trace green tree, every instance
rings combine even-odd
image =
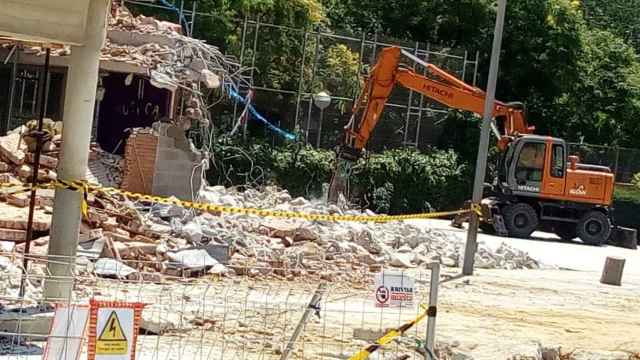
[[[621,38],[607,31],[595,29],[581,32],[582,47],[577,64],[578,79],[570,90],[557,100],[560,116],[558,123],[565,122],[568,126],[568,135],[572,138],[584,137],[585,142],[617,145],[622,146],[637,146],[637,137],[640,133],[638,129],[640,122],[640,64],[633,48],[625,43]]]

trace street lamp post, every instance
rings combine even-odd
[[[478,205],[482,200],[486,168],[490,132],[495,100],[495,95],[502,39],[507,0],[499,0],[492,50],[486,97],[484,107],[483,118],[475,173],[475,177],[472,200],[472,205]],[[465,249],[463,269],[463,275],[472,275],[473,271],[475,254],[477,249],[477,236],[479,220],[478,214],[472,210]]]
[[[314,105],[320,109],[320,115],[316,143],[316,147],[319,148],[320,146],[321,135],[322,129],[322,125],[324,117],[324,111],[331,103],[331,97],[326,91],[321,91],[313,96]]]

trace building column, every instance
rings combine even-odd
[[[99,69],[100,52],[106,36],[106,22],[109,0],[91,0],[88,12],[84,46],[74,46],[71,51],[65,95],[61,154],[57,176],[63,180],[74,180],[85,179],[87,167]],[[70,298],[73,288],[73,271],[77,249],[79,229],[81,218],[81,193],[57,188],[55,194],[51,232],[48,252],[49,256],[48,270],[52,277],[45,282],[44,294],[45,300],[52,301]]]

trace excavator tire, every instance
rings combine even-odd
[[[577,237],[577,232],[576,225],[569,223],[565,223],[567,224],[561,224],[555,227],[554,226],[554,231],[557,236],[561,239],[565,241],[570,241]]]
[[[528,238],[538,226],[539,221],[538,216],[535,210],[531,205],[524,203],[518,203],[506,206],[503,210],[505,225],[508,231],[509,236],[521,238]]]
[[[586,244],[590,245],[599,246],[607,242],[611,232],[611,224],[608,216],[601,212],[593,210],[586,213],[578,223],[576,228],[578,237]]]

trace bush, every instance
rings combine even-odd
[[[460,162],[457,154],[451,150],[447,151],[435,150],[424,154],[412,149],[395,149],[363,158],[354,166],[350,184],[354,190],[352,200],[375,211],[389,213],[404,213],[457,208],[468,195],[470,187],[465,172],[466,168]],[[244,185],[252,187],[275,184],[287,189],[294,196],[319,197],[322,193],[322,184],[329,182],[334,168],[335,158],[334,152],[299,144],[273,148],[266,144],[240,144],[222,140],[213,147],[214,164],[208,175],[209,183],[229,186]]]
[[[640,190],[640,173],[636,173],[633,177],[632,179],[632,183],[636,188]]]
[[[635,185],[628,185],[616,184],[614,196],[614,216],[616,224],[621,226],[635,228],[640,230],[640,216],[638,215],[640,212],[640,189]]]
[[[469,184],[466,179],[465,173],[466,167],[460,164],[457,154],[451,150],[447,151],[436,150],[425,153],[421,153],[413,149],[395,149],[373,155],[367,159],[362,159],[355,168],[352,182],[359,191],[365,206],[378,211],[387,211],[391,213],[403,213],[450,209],[455,208],[461,204],[468,195]]]

